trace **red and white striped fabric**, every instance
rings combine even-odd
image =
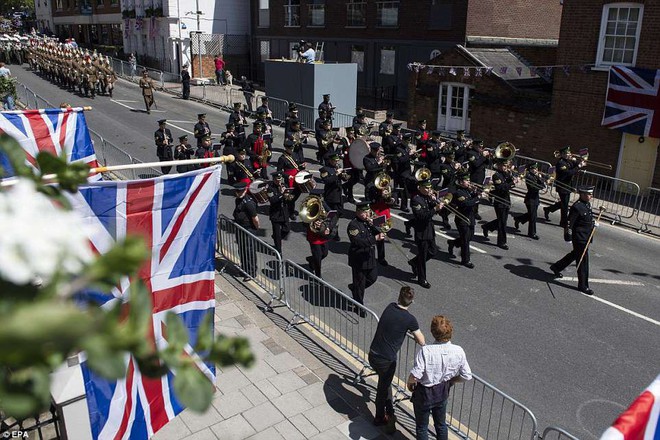
[[[660,440],[660,374],[651,384],[616,420],[611,427],[607,429],[599,440]]]

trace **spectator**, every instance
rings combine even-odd
[[[450,388],[454,383],[467,381],[472,379],[472,374],[463,349],[459,346],[451,343],[453,327],[448,318],[438,315],[433,318],[431,324],[431,332],[436,342],[422,347],[417,352],[413,368],[408,379],[408,389],[413,392],[412,399],[416,423],[416,440],[428,440],[429,415],[433,416],[438,440],[448,440],[448,430],[446,422],[446,406]]]
[[[131,77],[135,77],[137,69],[137,61],[135,55],[132,53],[129,54],[128,60],[131,72]]]
[[[10,70],[6,67],[4,62],[0,62],[0,77],[7,77],[11,76],[11,74]]]
[[[300,55],[302,59],[302,62],[308,64],[313,64],[315,60],[316,53],[314,49],[312,49],[311,44],[307,42],[300,48]]]
[[[224,81],[223,78],[225,62],[222,58],[221,54],[215,56],[214,61],[215,65],[216,85],[224,85]]]
[[[253,99],[255,89],[249,80],[243,75],[240,82],[241,90],[243,91],[244,97],[246,101],[249,113],[253,111],[252,97]]]
[[[10,70],[5,66],[4,62],[0,62],[0,98],[2,102],[2,110],[15,110],[15,102],[14,98],[15,92],[15,84],[14,80],[11,76]]]
[[[415,317],[408,312],[408,307],[414,302],[414,290],[408,286],[403,286],[400,291],[397,303],[390,303],[383,312],[379,321],[370,349],[368,358],[371,366],[378,375],[378,383],[376,397],[376,407],[374,421],[375,426],[387,425],[387,432],[392,434],[395,430],[396,417],[394,415],[393,400],[391,384],[396,371],[396,365],[397,355],[406,337],[408,330],[412,333],[417,343],[424,346],[425,340]]]
[[[190,83],[191,79],[190,74],[187,69],[188,69],[188,65],[187,64],[182,67],[181,75],[182,83],[182,99],[187,100],[189,99],[190,93]]]

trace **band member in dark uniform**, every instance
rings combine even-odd
[[[474,211],[474,206],[479,203],[479,193],[470,186],[470,175],[466,173],[456,175],[457,187],[453,193],[452,203],[457,213],[462,215],[455,215],[455,223],[459,236],[455,239],[447,240],[450,257],[454,258],[453,249],[458,246],[461,250],[461,264],[471,269],[475,265],[471,262],[470,253],[470,242],[474,233],[475,223]]]
[[[356,138],[354,128],[352,127],[345,127],[346,137],[341,139],[340,143],[343,156],[343,168],[350,168],[349,175],[349,180],[344,183],[343,187],[347,202],[355,203],[355,200],[353,196],[353,187],[359,182],[362,177],[362,170],[357,168],[351,163],[349,155],[350,147],[352,143]]]
[[[515,180],[509,171],[507,161],[503,159],[498,159],[495,163],[496,172],[492,175],[493,190],[491,193],[494,197],[493,205],[495,210],[496,218],[482,226],[483,234],[486,239],[489,232],[497,230],[497,246],[508,251],[506,226],[511,205],[510,198],[510,191],[515,185]]]
[[[342,217],[343,211],[343,205],[342,184],[346,176],[342,176],[343,171],[339,164],[339,158],[338,154],[334,152],[326,153],[325,160],[327,165],[320,169],[320,176],[324,184],[323,194],[323,198],[331,210],[337,211],[338,216]]]
[[[193,132],[194,132],[194,136],[197,140],[197,147],[201,146],[201,141],[202,137],[207,136],[211,136],[211,131],[208,123],[205,120],[206,116],[205,112],[198,115],[198,122],[195,124]]]
[[[247,184],[244,182],[238,182],[233,187],[235,190],[235,207],[233,213],[234,220],[237,224],[251,232],[257,231],[260,227],[257,212],[257,206],[254,200],[247,193]],[[248,281],[256,276],[257,272],[257,257],[256,250],[251,239],[241,232],[237,236],[237,241],[239,249],[239,256],[241,264],[241,268],[247,275],[242,281]]]
[[[356,116],[353,117],[352,124],[353,127],[360,123],[359,121],[362,116],[363,119],[364,115],[364,110],[363,108],[358,106],[357,108],[356,106]]]
[[[319,116],[315,121],[314,127],[315,137],[316,137],[320,136],[320,132],[325,121],[328,120],[327,114],[325,110],[319,109]]]
[[[269,107],[269,100],[267,96],[262,96],[261,99],[262,104],[256,109],[257,114],[263,113],[265,116],[265,120],[270,124],[272,124],[272,112]]]
[[[240,137],[244,139],[245,137],[245,127],[248,126],[248,122],[243,113],[241,109],[241,103],[235,102],[233,106],[233,110],[230,114],[228,122],[234,124],[236,130],[236,134]]]
[[[188,143],[188,135],[183,135],[179,137],[179,144],[175,147],[174,154],[174,160],[186,160],[191,159],[195,152],[193,147]],[[195,169],[193,165],[177,165],[176,168],[177,172],[182,173]]]
[[[570,147],[566,146],[560,150],[561,156],[556,165],[556,183],[555,187],[560,199],[552,205],[543,208],[545,220],[549,220],[549,214],[557,210],[561,210],[560,226],[565,227],[569,209],[570,197],[572,192],[572,182],[573,178],[586,164],[583,160],[577,161],[572,160]]]
[[[326,219],[318,218],[315,221],[308,224],[307,229],[306,238],[310,246],[311,256],[306,258],[313,272],[317,277],[322,278],[322,261],[328,256],[328,242],[333,234],[330,225]],[[314,189],[310,193],[320,197],[322,191]],[[330,208],[323,202],[322,202],[326,211]]]
[[[327,118],[331,120],[334,112],[334,107],[330,101],[330,94],[324,94],[323,97],[323,102],[319,104],[318,109],[319,113],[322,109],[325,113]]]
[[[393,112],[389,111],[387,112],[386,113],[386,119],[382,122],[379,125],[378,131],[380,138],[385,138],[389,133],[387,131],[391,132],[391,128],[393,125],[393,116],[394,116]],[[383,144],[386,144],[385,143],[384,139],[383,140]]]
[[[370,201],[370,207],[375,217],[385,216],[386,221],[391,222],[391,218],[390,205],[392,201],[391,193],[384,191],[390,191],[389,187],[382,191],[376,187],[372,182],[365,189],[366,200]],[[379,241],[376,243],[377,257],[377,262],[384,267],[390,266],[386,260],[384,241]]]
[[[291,132],[291,125],[293,121],[299,121],[299,111],[295,102],[290,102],[287,114],[285,118],[285,138],[290,130]]]
[[[166,119],[158,120],[159,129],[154,132],[154,138],[157,149],[156,150],[157,156],[161,162],[173,160],[173,149],[172,142],[173,140],[171,131],[166,126]],[[162,166],[161,169],[163,174],[168,174],[172,167],[170,166]]]
[[[348,236],[350,240],[350,245],[348,255],[348,263],[352,270],[352,282],[349,286],[354,300],[360,304],[364,304],[364,293],[366,289],[375,283],[378,277],[378,270],[376,262],[374,245],[379,241],[384,240],[385,235],[371,225],[369,202],[363,201],[356,204],[356,217],[349,224],[347,228]],[[365,316],[365,313],[360,309],[360,316]]]
[[[334,151],[334,139],[337,133],[332,131],[331,122],[328,118],[322,122],[321,127],[317,134],[316,139],[318,150],[316,154],[317,161],[321,164],[326,154]]]
[[[365,187],[374,182],[377,174],[384,170],[384,158],[382,154],[382,148],[380,144],[376,142],[370,142],[370,152],[363,159],[363,165],[365,172],[364,183]]]
[[[253,165],[252,167],[253,160],[247,157],[247,152],[245,147],[238,147],[237,152],[237,156],[234,162],[233,162],[228,165],[232,167],[232,173],[236,182],[242,182],[248,185],[255,179]]]
[[[525,176],[525,181],[527,188],[527,192],[524,199],[524,202],[527,209],[527,213],[514,216],[514,221],[515,229],[518,230],[520,224],[529,223],[527,236],[537,241],[539,238],[536,232],[537,211],[540,201],[539,191],[543,190],[546,186],[545,182],[538,169],[538,164],[535,163],[528,166]]]
[[[191,78],[190,74],[187,69],[188,69],[188,65],[184,65],[181,72],[182,86],[182,99],[187,100],[189,99],[190,95],[190,84]]]
[[[455,148],[455,156],[457,161],[461,163],[465,161],[466,159],[467,148],[470,143],[464,136],[464,130],[457,130],[456,143],[454,144]]]
[[[578,188],[579,198],[570,208],[565,234],[566,241],[572,241],[573,250],[566,255],[561,259],[550,266],[550,268],[556,277],[562,278],[561,272],[570,264],[575,261],[577,266],[578,282],[578,290],[588,295],[593,295],[593,291],[589,286],[589,254],[588,250],[589,242],[593,229],[599,226],[597,222],[595,222],[590,202],[593,196],[594,186],[582,186]],[[584,252],[584,256],[581,262],[579,261]]]
[[[396,144],[392,162],[393,170],[393,177],[395,186],[400,202],[399,208],[404,212],[409,212],[408,205],[411,187],[415,179],[412,174],[410,164],[411,160],[407,141],[403,141]]]
[[[267,175],[268,157],[267,152],[268,148],[263,136],[263,124],[260,120],[253,123],[253,133],[247,136],[243,145],[250,153],[250,157],[253,158],[253,167],[256,173],[263,179],[267,179]]]
[[[272,173],[273,180],[269,189],[269,218],[272,224],[274,247],[278,252],[282,253],[282,239],[286,239],[290,231],[288,205],[286,201],[288,189],[285,184],[283,172],[277,171]]]
[[[294,180],[299,171],[304,169],[307,164],[303,161],[299,160],[296,156],[293,150],[293,142],[289,140],[285,140],[284,143],[285,152],[279,157],[277,164],[277,170],[283,173],[285,177],[285,183],[288,187],[293,189],[291,198],[288,202],[290,219],[295,220],[298,213],[295,209],[295,203],[300,196],[301,192],[299,188],[296,187]]]
[[[195,153],[195,157],[199,159],[216,157],[217,153],[212,148],[212,138],[209,136],[205,136],[201,138],[201,145],[196,149]],[[197,165],[195,169],[210,167],[210,163],[206,163]]]
[[[471,143],[471,148],[466,151],[465,157],[468,163],[468,167],[470,174],[470,181],[479,185],[483,184],[486,176],[486,169],[489,164],[490,151],[483,150],[483,141],[476,139]],[[481,220],[481,217],[478,212],[478,203],[475,206],[475,220]]]
[[[356,115],[356,119],[354,117],[353,128],[355,132],[358,137],[368,136],[370,130],[369,125],[366,120],[366,115],[363,113],[359,113]]]
[[[237,149],[242,143],[242,141],[236,132],[235,124],[231,123],[226,123],[226,131],[222,133],[220,143],[223,147],[222,154],[225,155],[236,155]]]
[[[432,285],[427,281],[426,266],[426,262],[437,254],[439,250],[435,241],[435,232],[432,219],[434,215],[440,211],[444,205],[439,201],[435,197],[432,193],[432,182],[428,180],[418,182],[418,193],[412,199],[411,204],[413,215],[413,226],[415,230],[414,238],[417,249],[417,255],[407,263],[412,267],[413,275],[418,277],[418,283],[423,287],[428,289]]]

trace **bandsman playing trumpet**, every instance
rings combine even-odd
[[[545,219],[549,221],[549,214],[559,209],[561,214],[560,222],[560,226],[566,228],[569,209],[570,197],[573,191],[572,186],[572,181],[574,177],[580,170],[586,166],[585,161],[581,159],[571,155],[571,151],[568,145],[559,150],[559,155],[561,156],[556,165],[556,182],[555,187],[559,196],[559,201],[550,206],[543,208]]]
[[[374,246],[377,242],[385,239],[385,234],[373,226],[371,222],[369,201],[361,201],[356,206],[356,217],[349,224],[347,228],[347,233],[350,240],[350,245],[348,255],[348,263],[352,270],[352,282],[349,286],[354,300],[360,304],[364,304],[364,296],[365,290],[376,282],[378,277],[378,267],[376,263],[375,252]],[[365,312],[359,308],[358,313],[364,318]]]
[[[222,155],[236,155],[236,151],[238,146],[242,143],[242,141],[236,131],[234,123],[230,122],[226,124],[226,131],[222,133],[221,137],[220,142],[223,146]]]
[[[484,182],[486,175],[486,169],[490,162],[490,151],[483,149],[483,140],[475,139],[466,153],[466,158],[470,175],[470,181],[474,183],[481,184]],[[481,220],[481,217],[478,212],[479,205],[475,204],[475,214],[474,216],[476,220]]]
[[[356,203],[353,194],[353,188],[360,180],[362,176],[362,170],[354,166],[351,162],[349,153],[351,144],[356,139],[354,127],[350,126],[349,127],[345,127],[346,137],[342,138],[340,142],[343,158],[343,168],[350,168],[348,181],[345,182],[343,186],[345,196],[347,201],[351,203]]]
[[[195,152],[192,146],[188,142],[188,135],[183,135],[179,137],[179,144],[175,147],[174,154],[174,159],[178,161],[179,160],[186,160],[191,159]],[[176,169],[178,173],[183,173],[195,169],[194,165],[177,165]],[[233,186],[234,181],[230,181],[229,184]]]
[[[287,201],[287,196],[288,189],[285,185],[284,180],[284,175],[281,171],[276,171],[271,174],[273,179],[269,188],[269,216],[272,226],[272,235],[275,249],[282,254],[282,239],[286,239],[290,231],[289,220],[289,207]]]
[[[394,125],[393,120],[394,115],[392,111],[386,111],[386,119],[382,122],[379,125],[378,131],[379,135],[383,140],[383,144],[385,144],[384,138],[392,132],[392,126]]]
[[[159,128],[155,131],[154,136],[155,143],[157,148],[156,151],[157,156],[161,162],[173,160],[173,147],[172,142],[173,140],[171,131],[166,126],[166,119],[162,119],[158,121]],[[172,167],[170,166],[162,166],[161,169],[163,174],[168,174]]]
[[[418,277],[418,283],[423,287],[428,289],[431,286],[427,279],[426,262],[437,254],[439,250],[435,241],[435,232],[432,218],[444,207],[444,203],[436,198],[432,189],[432,182],[428,180],[418,182],[418,194],[414,196],[411,202],[413,214],[413,227],[415,230],[414,238],[417,249],[417,255],[412,259],[408,263],[411,267],[414,276]]]
[[[497,246],[508,251],[506,226],[511,205],[510,196],[510,191],[515,185],[515,179],[509,171],[508,161],[505,159],[497,159],[495,163],[496,172],[492,175],[493,190],[491,193],[494,199],[493,205],[495,210],[496,219],[484,224],[482,227],[484,237],[488,239],[488,232],[497,230]]]
[[[233,106],[233,110],[230,114],[228,122],[234,124],[236,130],[236,134],[243,139],[245,138],[245,127],[249,125],[241,109],[241,102],[235,102]]]
[[[456,176],[456,181],[457,187],[453,193],[452,202],[456,213],[461,215],[455,215],[455,224],[459,235],[457,239],[447,240],[450,257],[455,257],[453,252],[455,247],[460,247],[461,251],[461,264],[466,267],[472,269],[475,265],[471,262],[470,251],[470,242],[474,233],[475,226],[474,207],[479,204],[480,196],[474,186],[471,186],[469,173],[461,173]]]
[[[537,211],[540,203],[540,199],[539,192],[546,188],[545,181],[538,169],[538,163],[533,163],[527,167],[525,175],[525,181],[527,188],[527,192],[524,199],[524,202],[527,209],[527,213],[514,216],[514,226],[517,231],[520,224],[529,223],[527,236],[537,241],[539,238],[536,232]]]
[[[198,117],[198,121],[195,125],[193,130],[194,136],[197,140],[197,147],[200,148],[202,141],[203,136],[211,136],[211,131],[209,125],[206,121],[206,113],[201,113],[197,115]]]

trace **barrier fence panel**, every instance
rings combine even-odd
[[[285,275],[283,287],[290,308],[295,314],[289,325],[288,329],[299,323],[307,323],[358,361],[362,363],[363,368],[358,377],[362,374],[368,366],[368,354],[370,345],[378,323],[378,318],[376,314],[362,305],[357,303],[349,296],[290,260],[285,260]]]
[[[543,440],[579,440],[578,438],[569,433],[563,429],[558,427],[551,426],[546,428],[543,432],[540,438]]]
[[[300,104],[297,104],[298,112],[298,116],[303,128],[306,129],[314,130],[315,125],[315,121],[318,116],[317,109],[313,107]]]
[[[602,205],[606,210],[603,217],[612,219],[612,223],[619,222],[623,218],[632,218],[638,206],[640,192],[640,188],[636,183],[594,173],[587,171],[582,173],[578,173],[575,183],[576,188],[583,185],[595,186],[594,192],[591,204],[596,212]]]
[[[289,102],[282,99],[269,97],[268,104],[270,109],[272,113],[272,118],[274,123],[278,124],[283,123],[286,119],[289,107]]]
[[[345,113],[334,112],[332,120],[333,120],[333,127],[338,127],[343,128],[348,127],[353,125],[353,121],[354,115],[344,114]]]
[[[160,176],[164,174],[161,169],[148,167],[149,168],[142,168],[135,170],[135,178],[140,179],[147,179],[156,177]],[[145,163],[137,158],[132,158],[132,163],[137,164]]]
[[[640,200],[640,201],[637,213],[637,219],[641,226],[638,232],[648,232],[652,230],[652,228],[660,229],[660,189],[654,188],[647,188],[646,193]]]
[[[271,299],[269,307],[276,301],[286,303],[285,290],[282,289],[283,271],[282,257],[278,251],[224,215],[221,215],[218,220],[217,247],[218,253],[235,266],[246,276],[252,279],[270,295]]]
[[[232,108],[231,107],[231,89],[227,87],[223,86],[218,86],[205,84],[201,87],[203,87],[203,99],[214,104],[219,105],[228,109]]]
[[[257,105],[255,101],[255,94],[250,92],[245,92],[239,89],[232,88],[230,91],[230,100],[232,105],[237,102],[242,104],[243,108],[250,112],[250,113],[256,110]]]
[[[95,150],[98,158],[100,157],[103,164],[107,166],[114,165],[119,165],[135,163],[132,157],[126,152],[108,141],[103,140],[99,155],[99,151],[95,143]],[[137,178],[136,173],[142,170],[127,169],[112,172],[120,179],[123,180],[132,180]]]

